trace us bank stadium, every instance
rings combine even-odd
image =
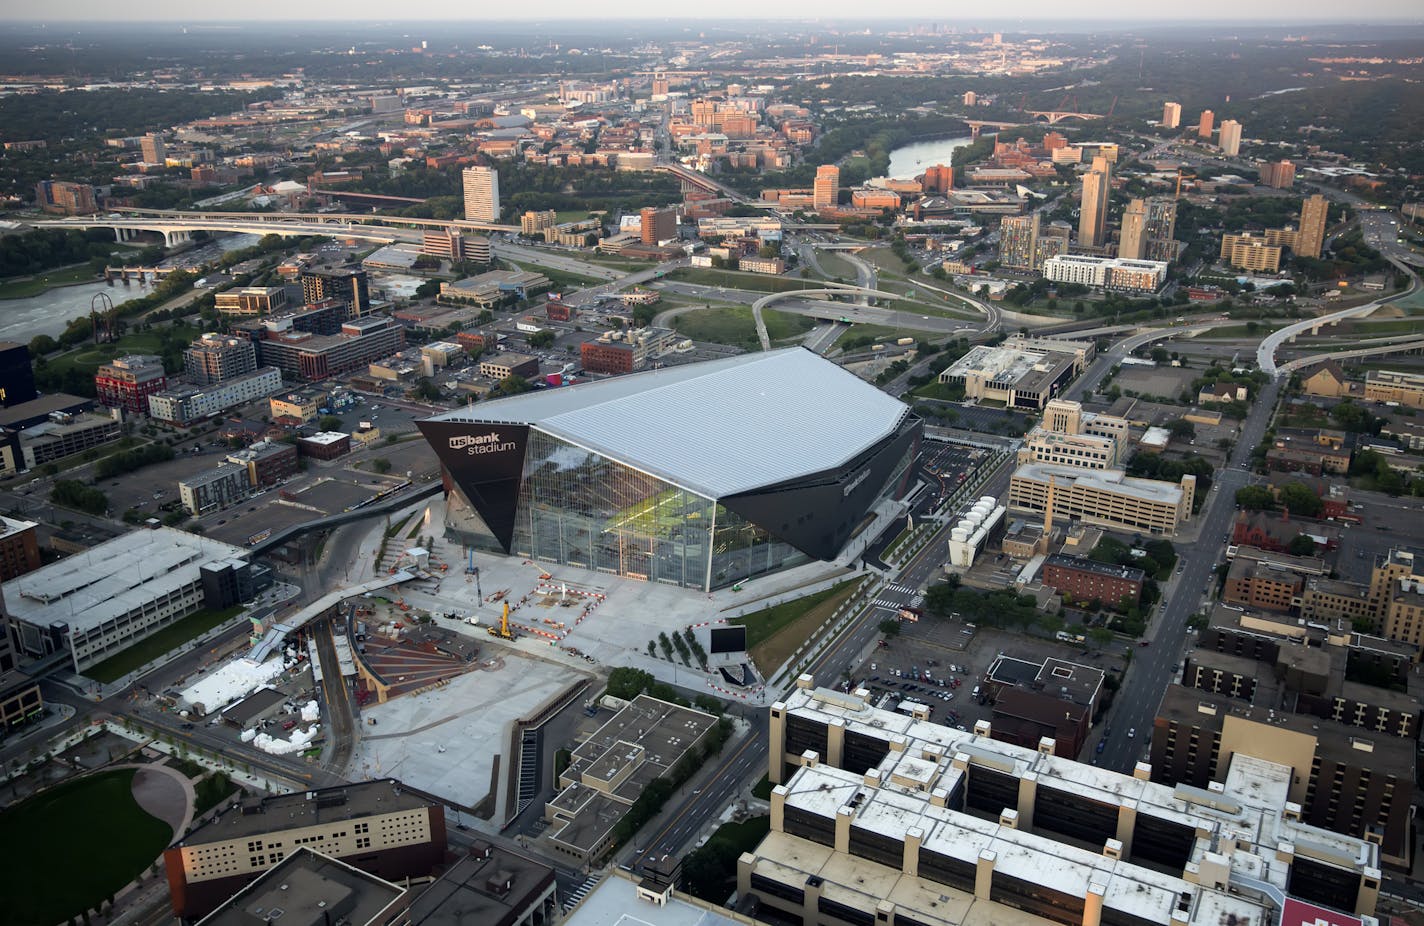
[[[897,498],[905,492],[923,426],[909,407],[807,349],[793,348],[667,368],[493,400],[423,420],[418,425],[443,464],[448,497],[447,528],[452,538],[481,549],[707,591],[813,560],[834,560],[886,498]]]

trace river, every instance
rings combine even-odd
[[[890,179],[909,180],[922,173],[928,168],[937,164],[951,165],[954,150],[968,145],[974,140],[968,136],[918,141],[896,149],[890,152],[888,176]]]
[[[39,333],[56,337],[63,332],[71,320],[89,314],[95,295],[106,293],[116,306],[126,301],[147,295],[152,287],[131,282],[128,286],[116,281],[111,287],[102,281],[58,287],[28,298],[0,300],[0,339],[27,343]],[[189,266],[215,259],[219,254],[255,245],[259,237],[248,233],[225,236],[203,246],[162,261],[161,266]]]

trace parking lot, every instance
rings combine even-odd
[[[1177,401],[1182,391],[1188,388],[1200,371],[1192,368],[1176,368],[1168,366],[1146,366],[1124,365],[1112,382],[1125,393],[1133,392],[1146,396],[1156,396],[1171,402]]]
[[[1409,539],[1416,534],[1419,509],[1417,505],[1404,498],[1392,498],[1386,494],[1352,489],[1350,498],[1353,514],[1363,519],[1361,523],[1336,522],[1340,529],[1340,545],[1334,566],[1341,580],[1367,584],[1370,580],[1375,555],[1387,553],[1392,547],[1409,543]]]
[[[1121,655],[992,628],[976,628],[967,634],[964,622],[928,618],[912,623],[902,623],[900,633],[891,638],[851,673],[851,679],[872,691],[872,702],[883,708],[893,710],[906,700],[931,706],[931,720],[970,730],[978,720],[991,720],[994,705],[987,701],[988,686],[981,684],[992,662],[1002,654],[1039,663],[1050,657],[1120,673],[1124,665]],[[976,686],[981,688],[982,705],[973,695]]]

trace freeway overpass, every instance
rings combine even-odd
[[[73,228],[113,228],[119,241],[137,231],[154,231],[163,234],[168,245],[183,239],[196,230],[292,236],[322,235],[347,237],[390,243],[396,241],[420,241],[425,230],[493,232],[518,233],[518,226],[460,220],[442,220],[360,213],[269,213],[125,209],[103,215],[83,216],[33,222],[36,227]]]

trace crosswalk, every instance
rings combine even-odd
[[[591,875],[576,888],[566,896],[563,905],[563,912],[566,914],[581,902],[598,884],[602,879],[602,875]]]
[[[891,584],[881,589],[880,596],[872,601],[875,606],[896,610],[907,605],[914,606],[914,602],[920,597],[917,590],[903,585]],[[886,597],[892,595],[897,597]]]

